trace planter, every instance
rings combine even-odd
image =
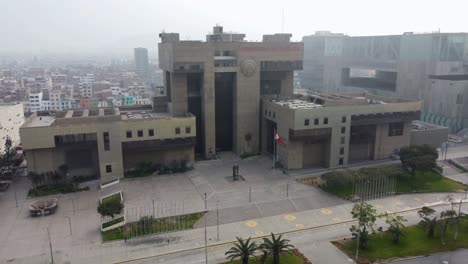
[[[125,213],[122,213],[118,215],[117,215],[112,218],[109,217],[107,218],[102,219],[101,223],[100,228],[102,232],[114,229],[125,225],[126,223]],[[122,204],[124,202],[123,197],[122,191],[118,191],[104,196],[100,198],[100,203],[102,203],[106,200],[119,199]]]

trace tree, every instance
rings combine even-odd
[[[101,216],[103,218],[107,216],[112,218],[116,215],[120,214],[122,212],[123,208],[123,204],[120,200],[116,199],[112,199],[110,200],[105,202],[101,202],[98,207],[97,210],[98,212]]]
[[[258,248],[256,244],[257,243],[252,242],[250,237],[246,240],[245,241],[238,237],[236,237],[237,241],[232,248],[225,253],[227,259],[231,261],[237,258],[241,259],[242,264],[248,264],[249,262],[249,258],[254,255],[255,252]]]
[[[273,260],[272,264],[279,264],[279,262],[280,254],[284,252],[289,252],[290,249],[294,246],[290,244],[290,240],[286,239],[282,239],[282,234],[277,237],[272,233],[271,234],[271,240],[268,238],[263,238],[263,242],[262,247],[267,250],[268,254],[273,256]]]
[[[393,242],[397,244],[399,243],[401,238],[404,234],[404,230],[405,226],[404,223],[408,221],[401,215],[391,215],[387,213],[383,215],[386,219],[385,223],[386,222],[389,226],[389,227],[388,231],[392,234]]]
[[[374,231],[374,227],[377,216],[376,210],[374,209],[372,205],[365,202],[360,202],[362,203],[355,204],[351,212],[353,219],[358,220],[358,226],[354,225],[350,228],[354,239],[358,239],[358,247],[366,250],[369,238],[368,229]]]
[[[12,148],[12,141],[10,137],[8,135],[5,140],[4,148],[3,163],[4,165],[9,166],[12,164],[12,160],[16,153],[15,149]]]
[[[435,216],[435,210],[431,208],[424,206],[426,207],[422,207],[418,212],[419,217],[420,215],[421,221],[418,223],[422,226],[426,228],[428,238],[434,238],[435,228],[437,224],[437,216]]]
[[[445,242],[446,237],[446,233],[449,225],[453,222],[454,219],[457,215],[456,211],[452,210],[445,210],[447,211],[442,211],[440,214],[440,219],[441,219],[440,223],[441,229],[441,244],[444,245],[445,245],[446,241]]]
[[[426,171],[434,169],[437,166],[436,161],[438,157],[438,153],[436,149],[429,145],[423,144],[425,145],[412,145],[401,148],[399,154],[402,165],[405,169],[411,169],[411,173],[414,175],[416,171]]]

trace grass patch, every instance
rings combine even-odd
[[[117,193],[113,194],[102,199],[102,203],[107,203],[112,201],[115,200],[121,201],[121,198],[120,193]]]
[[[402,169],[400,165],[390,165],[385,166],[366,168],[362,168],[358,170],[353,170],[335,171],[323,174],[320,181],[319,187],[328,192],[346,198],[351,198],[353,194],[354,176],[359,175],[360,177],[371,178],[377,175],[396,175],[397,179],[396,188],[397,193],[430,192],[451,192],[465,189],[464,185],[447,178],[435,171],[425,171],[427,172],[417,171],[414,175]],[[311,181],[307,178],[300,180],[307,185]]]
[[[182,216],[161,218],[145,217],[141,218],[139,221],[127,223],[125,226],[114,229],[108,231],[102,232],[102,237],[103,241],[106,241],[137,237],[141,236],[164,233],[193,229],[194,224],[205,214],[203,213],[192,213],[194,214],[180,215]]]
[[[79,188],[78,184],[69,182],[65,183],[48,186],[45,185],[30,189],[28,192],[28,196],[33,198],[36,197],[46,196],[50,195],[59,194],[63,194],[80,191],[89,190],[89,187],[81,188]]]
[[[105,228],[106,228],[113,225],[121,222],[124,221],[124,217],[123,216],[118,218],[117,218],[113,220],[102,224],[102,227]]]
[[[280,255],[280,263],[289,264],[304,264],[306,263],[301,257],[291,253],[284,253]],[[252,258],[251,257],[249,263],[252,264],[262,264],[260,255]],[[235,260],[233,261],[229,261],[221,263],[223,264],[242,264],[241,260]],[[266,262],[267,264],[271,264],[272,262],[272,257],[269,257]]]
[[[432,240],[428,238],[424,228],[418,225],[407,227],[405,230],[405,235],[401,240],[400,244],[393,243],[391,236],[388,232],[384,232],[382,236],[378,234],[371,235],[371,238],[368,249],[359,251],[361,256],[372,262],[380,260],[395,258],[403,258],[413,256],[425,255],[454,250],[468,247],[468,220],[463,218],[460,222],[458,240],[454,241],[454,225],[449,226],[446,238],[446,245],[441,245],[440,235],[440,231],[437,227],[435,236]],[[356,244],[356,240],[348,240],[339,242],[340,248],[346,252],[349,256],[353,256],[355,254]]]

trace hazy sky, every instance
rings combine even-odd
[[[318,30],[328,30],[354,35],[371,35],[400,34],[406,31],[427,32],[440,30],[444,32],[468,32],[467,12],[468,8],[468,0],[335,0],[286,0],[282,1],[270,0],[163,0],[0,0],[0,52],[70,52],[129,51],[136,46],[143,46],[155,50],[158,40],[157,34],[163,30],[167,32],[179,32],[182,39],[204,39],[206,35],[216,23],[223,25],[225,30],[246,33],[248,40],[260,40],[263,33],[276,33],[282,30],[282,10],[284,10],[284,31],[293,33],[293,39],[297,40]]]

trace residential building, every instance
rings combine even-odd
[[[30,111],[32,112],[36,112],[41,110],[43,106],[42,102],[43,98],[43,93],[41,92],[37,92],[39,93],[29,93],[29,99]]]

